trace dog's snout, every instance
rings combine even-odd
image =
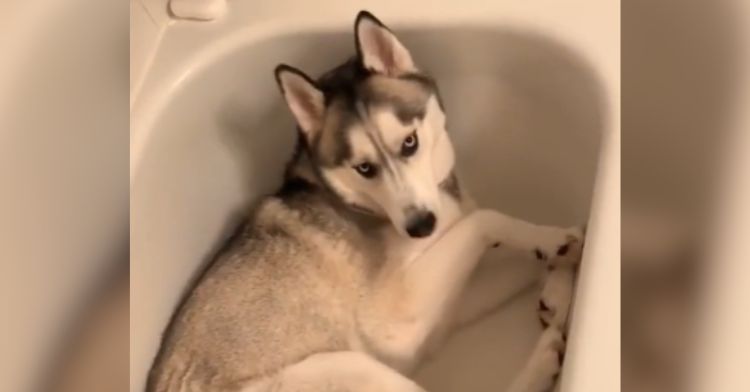
[[[423,238],[429,236],[434,231],[436,220],[434,213],[427,211],[421,211],[416,213],[407,221],[406,230],[409,235],[414,238]]]

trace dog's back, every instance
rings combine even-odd
[[[356,301],[367,287],[367,278],[378,259],[376,250],[365,237],[359,224],[322,199],[326,196],[313,192],[300,192],[288,197],[266,199],[257,210],[256,216],[210,268],[186,299],[165,336],[161,351],[150,374],[147,390],[155,392],[185,390],[235,390],[249,380],[275,372],[287,365],[316,353],[349,348],[352,344]]]

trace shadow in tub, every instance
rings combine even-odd
[[[237,161],[244,178],[251,179],[269,176],[269,171],[276,177],[273,186],[277,187],[281,184],[284,172],[277,167],[268,168],[268,162],[278,163],[280,157],[291,158],[293,150],[293,144],[295,128],[290,119],[291,114],[284,103],[279,100],[274,99],[274,104],[265,112],[258,115],[247,115],[246,108],[236,101],[229,101],[220,109],[217,121],[220,126],[220,136]],[[268,136],[269,132],[284,136],[292,132],[291,140],[279,140],[279,136]],[[244,184],[248,192],[252,192],[253,184],[249,181]],[[252,204],[247,208],[242,208],[252,210]],[[290,131],[281,131],[286,127]],[[240,215],[246,216],[246,212]]]
[[[418,64],[438,80],[448,115],[448,127],[455,146],[462,180],[480,204],[540,223],[570,225],[585,222],[588,217],[606,109],[603,93],[594,72],[578,54],[561,44],[543,36],[493,28],[452,28],[424,31],[404,30],[394,27],[412,52]],[[203,67],[184,86],[183,94],[211,93],[202,98],[201,112],[191,116],[208,116],[216,134],[208,137],[218,138],[222,152],[208,152],[228,155],[237,173],[231,179],[242,182],[242,204],[229,202],[224,211],[225,227],[222,234],[206,233],[220,239],[206,255],[212,260],[262,196],[271,193],[280,185],[284,167],[293,150],[296,137],[294,125],[273,78],[273,67],[282,62],[297,66],[315,77],[354,54],[353,40],[349,31],[342,33],[314,33],[277,37],[240,48]],[[440,356],[422,371],[418,379],[433,390],[495,390],[506,387],[532,348],[539,330],[534,309],[536,302],[533,292],[508,306],[488,323],[480,323],[453,337]],[[237,184],[216,181],[208,191],[214,203],[232,199],[223,194],[237,191]],[[460,360],[470,352],[474,361]]]

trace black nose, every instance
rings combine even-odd
[[[435,227],[436,219],[435,215],[431,212],[425,211],[418,213],[409,219],[407,223],[406,230],[409,235],[414,238],[421,238],[429,236],[433,231]]]

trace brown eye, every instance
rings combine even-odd
[[[415,130],[414,132],[404,139],[401,149],[401,155],[407,157],[413,155],[417,151],[419,144],[417,135]]]
[[[358,165],[354,166],[354,169],[362,176],[366,178],[373,178],[377,173],[377,171],[376,166],[368,162],[365,162]]]

